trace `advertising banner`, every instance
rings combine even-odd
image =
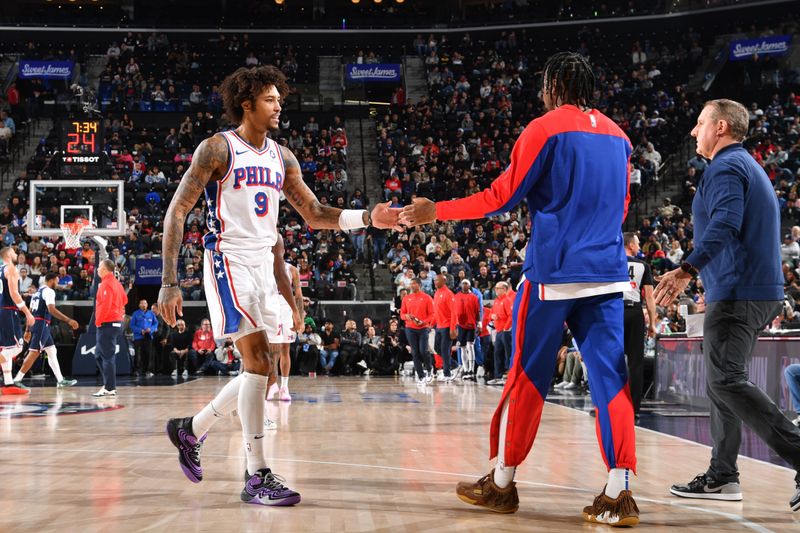
[[[791,35],[779,35],[746,40],[733,41],[730,45],[730,54],[729,58],[731,61],[750,60],[756,54],[760,56],[768,55],[773,56],[783,56],[788,52],[792,37]]]
[[[24,79],[38,78],[43,79],[71,79],[74,65],[72,61],[45,61],[20,59],[18,77]]]
[[[401,64],[346,64],[345,77],[348,82],[398,82],[401,78]]]

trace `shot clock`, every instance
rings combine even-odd
[[[61,139],[60,143],[61,159],[61,176],[69,178],[91,177],[99,175],[101,169],[101,161],[104,139],[102,129],[102,122],[98,120],[72,119],[64,119],[61,123]]]

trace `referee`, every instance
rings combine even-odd
[[[644,374],[644,358],[645,326],[641,295],[643,290],[649,318],[648,336],[653,337],[656,332],[656,306],[653,294],[654,285],[651,269],[648,264],[637,257],[640,250],[640,245],[638,237],[635,233],[627,232],[624,236],[624,246],[626,251],[631,288],[623,294],[624,304],[624,349],[627,359],[630,388],[635,418],[638,423],[643,388]]]
[[[98,275],[101,280],[96,293],[95,317],[96,331],[95,357],[104,380],[104,387],[92,395],[96,397],[116,396],[116,355],[119,338],[123,329],[124,309],[127,302],[127,296],[122,286],[114,275],[114,263],[109,259],[105,259],[100,262],[98,269]]]

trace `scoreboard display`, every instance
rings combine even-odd
[[[65,177],[91,177],[99,175],[101,170],[101,161],[104,139],[101,120],[90,120],[64,119],[61,124],[61,138],[60,142],[61,162],[61,174]]]

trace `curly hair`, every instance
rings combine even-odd
[[[281,70],[271,65],[264,65],[255,67],[241,67],[225,78],[220,87],[226,117],[231,121],[239,125],[243,121],[244,110],[241,104],[246,101],[254,102],[256,97],[269,87],[274,86],[278,91],[282,100],[289,94],[289,88],[285,76]]]

